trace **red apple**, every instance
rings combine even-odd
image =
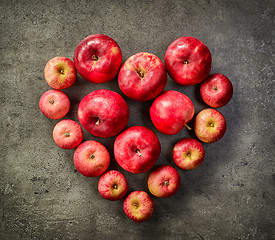
[[[195,133],[200,140],[204,142],[209,143],[215,142],[221,139],[224,135],[226,131],[226,121],[223,115],[218,111],[214,109],[205,109],[203,110],[196,116],[194,124],[194,129]]]
[[[126,215],[132,220],[136,222],[143,222],[149,219],[151,216],[153,212],[154,208],[154,203],[151,197],[144,191],[134,191],[128,195],[123,204],[123,209]]]
[[[153,123],[156,128],[161,132],[165,134],[171,135],[176,134],[181,131],[185,124],[187,124],[192,118],[194,114],[194,107],[192,101],[185,95],[179,92],[170,90],[164,92],[159,96],[155,99],[150,109],[150,116]]]
[[[231,82],[227,77],[222,74],[218,73],[210,75],[209,75],[206,80],[202,83],[200,89],[200,93],[204,102],[208,105],[214,108],[218,108],[224,106],[229,102],[233,95],[233,87]]]
[[[95,177],[99,176],[104,173],[107,169],[110,163],[110,156],[108,151],[104,145],[98,142],[93,140],[88,140],[90,141],[86,141],[79,145],[75,151],[73,158],[75,166],[78,171],[78,172],[87,177]]]
[[[55,142],[60,148],[67,149],[71,149],[75,148],[82,142],[83,138],[83,132],[81,126],[76,122],[72,120],[67,119],[59,122],[55,125],[53,132],[53,138]]]
[[[114,143],[114,155],[116,160],[121,167],[127,171],[134,173],[142,173],[150,169],[156,162],[160,154],[161,150],[161,146],[159,141],[155,133],[149,129],[145,127],[139,126],[135,126],[129,128],[118,135]]]
[[[87,80],[94,83],[102,83],[107,82],[115,78],[119,70],[120,66],[122,62],[122,56],[120,48],[116,41],[109,37],[105,35],[101,34],[95,34],[87,37],[80,42],[77,46],[75,50],[73,59],[77,70],[82,77]]]
[[[59,119],[64,117],[68,112],[70,108],[70,103],[69,99],[66,94],[59,90],[53,90],[53,89],[45,92],[41,97],[39,103],[39,107],[42,113],[47,117],[51,119]]]
[[[122,131],[126,126],[128,122],[129,118],[129,110],[128,106],[126,102],[118,93],[105,89],[101,89],[92,92],[83,98],[80,103],[78,109],[78,117],[80,122],[85,129],[93,135],[99,137],[110,137],[116,135]]]
[[[118,77],[118,83],[121,90],[128,97],[138,101],[145,101],[150,100],[154,98],[160,94],[165,87],[167,81],[167,77],[166,70],[164,65],[158,57],[153,54],[144,52],[140,52],[128,58],[121,68]]]
[[[193,37],[186,36],[177,39],[170,44],[166,52],[165,57],[165,65],[168,72],[172,79],[178,83],[184,85],[194,85],[199,83],[203,81],[209,74],[211,69],[212,61],[211,54],[208,48],[204,43],[197,39]]]
[[[148,188],[149,190],[154,196],[163,198],[168,197],[174,194],[178,191],[179,188],[181,183],[181,179],[179,174],[176,169],[168,165],[162,165],[153,170],[150,174],[148,178]]]
[[[63,57],[56,57],[48,61],[45,67],[44,72],[45,79],[49,85],[51,87],[55,89],[65,89],[73,85],[76,79],[77,74],[75,68],[74,64],[69,58]]]
[[[123,174],[115,170],[110,170],[102,175],[99,180],[98,186],[98,190],[102,197],[108,200],[114,201],[123,198],[126,194],[128,190],[128,184],[127,180]]]
[[[186,138],[181,140],[176,143],[173,149],[173,159],[176,165],[182,169],[187,170],[191,170],[196,168],[201,165],[204,159],[205,154],[205,150],[200,142],[194,139],[190,138]]]

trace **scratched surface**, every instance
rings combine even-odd
[[[0,19],[1,41],[0,54],[1,74],[0,113],[1,119],[0,180],[0,239],[174,239],[271,239],[275,236],[274,227],[274,142],[274,12],[274,1],[238,0],[227,1],[205,0],[172,1],[168,0],[152,1],[52,1],[12,1],[2,0]],[[76,171],[72,159],[74,150],[60,150],[52,140],[52,129],[59,120],[50,120],[43,116],[38,107],[38,101],[43,92],[50,89],[43,77],[44,67],[48,60],[56,56],[73,57],[74,48],[84,37],[96,33],[104,33],[115,39],[121,47],[124,61],[133,54],[143,51],[155,54],[163,61],[167,47],[176,38],[187,35],[199,38],[210,48],[213,60],[212,72],[224,73],[234,84],[234,96],[230,103],[220,110],[227,119],[228,129],[223,139],[215,144],[203,144],[206,151],[205,161],[198,169],[191,171],[178,170],[183,181],[178,194],[166,199],[154,198],[155,208],[152,218],[141,225],[128,220],[122,209],[123,200],[112,202],[102,199],[97,190],[98,178],[85,178]],[[163,151],[156,165],[167,164],[174,166],[171,153],[174,143],[185,137],[195,136],[184,128],[178,135],[166,136],[158,132],[152,125],[148,113],[152,101],[144,103],[134,101],[124,96],[118,88],[117,79],[104,84],[94,85],[78,76],[76,83],[64,92],[69,96],[72,106],[66,118],[77,120],[77,108],[81,99],[91,91],[103,88],[111,89],[122,94],[130,107],[130,120],[127,126],[142,125],[151,128],[159,137]],[[117,169],[125,174],[129,182],[129,192],[136,190],[147,190],[146,183],[149,172],[137,175],[125,172],[116,164],[112,152],[115,137],[106,139],[97,138],[85,132],[84,140],[93,139],[106,145],[112,156],[110,169]],[[169,78],[166,88],[183,92],[192,99],[197,113],[205,107],[198,93],[199,86],[185,87],[177,84]]]

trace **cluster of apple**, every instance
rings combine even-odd
[[[167,73],[178,83],[184,85],[193,85],[201,83],[200,91],[203,101],[212,108],[202,110],[196,117],[194,123],[194,131],[199,140],[209,143],[217,141],[222,138],[226,130],[226,121],[223,115],[214,108],[225,106],[230,100],[233,94],[233,88],[229,79],[220,73],[209,75],[212,62],[211,53],[205,44],[193,37],[182,37],[177,39],[169,45],[165,55],[165,66],[155,54],[141,52],[132,56],[122,65],[122,56],[120,46],[111,38],[102,34],[95,34],[83,39],[77,46],[74,53],[73,61],[64,57],[55,57],[46,64],[44,72],[46,81],[53,89],[46,92],[40,98],[39,107],[45,116],[52,119],[61,119],[68,113],[70,106],[69,98],[61,90],[70,87],[76,80],[77,72],[85,79],[93,83],[102,83],[112,80],[118,75],[118,81],[119,87],[124,94],[130,98],[139,101],[145,101],[155,99],[149,112],[153,125],[163,134],[171,135],[179,133],[194,116],[194,107],[192,102],[187,96],[180,92],[171,90],[163,92],[167,82]],[[132,126],[124,131],[129,119],[129,109],[127,103],[120,94],[110,90],[100,89],[90,93],[81,100],[78,109],[78,119],[83,128],[93,135],[99,137],[111,137],[117,135],[114,144],[114,155],[117,162],[123,169],[135,174],[146,172],[154,166],[161,152],[161,146],[157,136],[153,131],[143,126]],[[57,145],[64,149],[71,149],[76,148],[73,158],[76,169],[83,175],[87,177],[97,177],[101,175],[98,184],[98,192],[106,199],[114,201],[122,198],[127,194],[128,184],[125,177],[121,172],[114,170],[107,171],[110,161],[110,155],[105,146],[97,141],[91,140],[83,142],[83,132],[81,126],[73,120],[67,119],[57,123],[53,130],[53,138]],[[176,169],[166,164],[153,169],[148,178],[148,188],[151,194],[161,198],[170,196],[177,192],[180,186],[180,176]],[[185,170],[195,169],[203,162],[205,154],[204,148],[198,140],[190,138],[185,138],[177,142],[173,149],[173,160],[178,167]],[[146,191],[134,191],[128,195],[124,201],[123,208],[128,217],[137,222],[143,222],[151,216],[154,208],[154,202]]]

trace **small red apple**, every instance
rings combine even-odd
[[[187,124],[192,118],[194,114],[194,107],[192,101],[185,95],[177,91],[168,90],[164,92],[159,96],[155,99],[150,109],[150,116],[153,123],[156,128],[161,132],[165,134],[171,135],[176,134],[182,130],[185,124]]]
[[[53,138],[55,142],[60,148],[67,149],[71,149],[75,148],[82,142],[83,138],[83,132],[81,126],[76,122],[72,120],[68,119],[64,120],[62,120],[56,124],[53,130]]]
[[[108,151],[104,145],[98,142],[93,140],[88,140],[90,141],[86,141],[79,145],[75,151],[73,158],[75,166],[78,171],[78,172],[87,177],[95,177],[99,176],[104,173],[107,169],[109,165],[110,161],[110,156]]]
[[[200,142],[194,139],[190,138],[186,138],[181,140],[176,143],[173,149],[173,159],[176,165],[182,169],[187,170],[195,169],[196,168],[200,166],[204,159],[205,154],[205,150]]]
[[[128,190],[128,184],[127,180],[123,174],[115,170],[110,170],[102,175],[99,180],[98,186],[98,190],[102,197],[108,200],[115,201],[120,199],[124,197],[126,194]]]
[[[85,129],[93,135],[99,137],[109,137],[114,136],[121,132],[126,126],[128,122],[129,118],[129,109],[127,104],[125,100],[118,93],[104,89],[100,89],[92,92],[83,98],[80,103],[78,109],[78,117],[81,124]]]
[[[45,79],[49,85],[51,87],[55,89],[65,89],[73,85],[76,79],[77,74],[75,68],[74,64],[69,58],[63,57],[56,57],[48,61],[45,67],[44,72]]]
[[[162,165],[153,170],[150,174],[148,178],[148,186],[149,190],[154,196],[163,198],[168,197],[176,193],[177,192],[179,188],[181,183],[181,179],[179,174],[176,169],[168,165]]]
[[[115,78],[119,70],[120,66],[122,62],[122,54],[119,46],[116,41],[106,35],[100,34],[95,34],[87,37],[80,42],[77,46],[75,50],[73,59],[77,70],[82,77],[87,80],[94,83],[102,83],[107,82]]]
[[[114,155],[116,160],[121,167],[127,171],[134,173],[142,173],[150,169],[156,162],[161,152],[161,148],[160,143],[155,133],[151,130],[145,127],[139,126],[135,126],[129,128],[118,135],[114,143]]]
[[[70,103],[69,99],[66,94],[59,90],[55,90],[53,89],[45,92],[41,97],[39,103],[39,107],[42,113],[47,117],[51,119],[59,119],[64,117],[68,112],[70,108]]]
[[[201,96],[204,102],[211,107],[216,108],[222,107],[226,105],[231,99],[233,95],[233,87],[231,82],[227,77],[222,74],[218,73],[210,75],[209,75],[205,81],[201,84],[200,91]]]
[[[226,121],[223,115],[218,111],[214,109],[205,109],[203,110],[196,116],[194,124],[194,129],[195,133],[200,140],[207,143],[217,142],[219,140],[223,137],[226,131]]]
[[[150,100],[154,98],[160,94],[165,87],[167,80],[167,75],[166,70],[164,65],[158,57],[153,54],[144,52],[140,52],[128,58],[121,68],[119,72],[118,79],[118,83],[121,90],[128,97],[138,101],[145,101]]]
[[[165,65],[168,72],[172,79],[178,83],[184,85],[194,85],[199,83],[203,81],[209,74],[211,69],[212,61],[211,54],[208,48],[204,43],[197,39],[193,37],[186,36],[177,39],[170,44],[166,52],[165,57]]]
[[[145,221],[149,219],[151,216],[153,212],[154,208],[154,203],[151,197],[144,191],[134,191],[128,195],[123,204],[123,209],[126,215],[132,220],[140,223]]]

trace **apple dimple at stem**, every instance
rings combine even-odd
[[[136,149],[135,152],[138,153],[139,157],[143,156],[142,155],[140,150],[138,149]]]
[[[70,135],[70,133],[69,132],[65,132],[64,136],[67,137],[71,136]]]
[[[189,61],[188,60],[184,60],[184,64],[187,64],[185,65],[189,64]]]
[[[145,74],[143,70],[139,69],[136,70],[136,71],[141,78],[145,78],[144,77]]]
[[[102,123],[102,121],[99,117],[98,119],[95,124],[95,125],[99,125],[101,121]]]
[[[117,184],[114,184],[113,187],[115,189],[119,188],[118,187]]]
[[[92,59],[95,61],[98,61],[98,56],[94,55],[92,55]]]

